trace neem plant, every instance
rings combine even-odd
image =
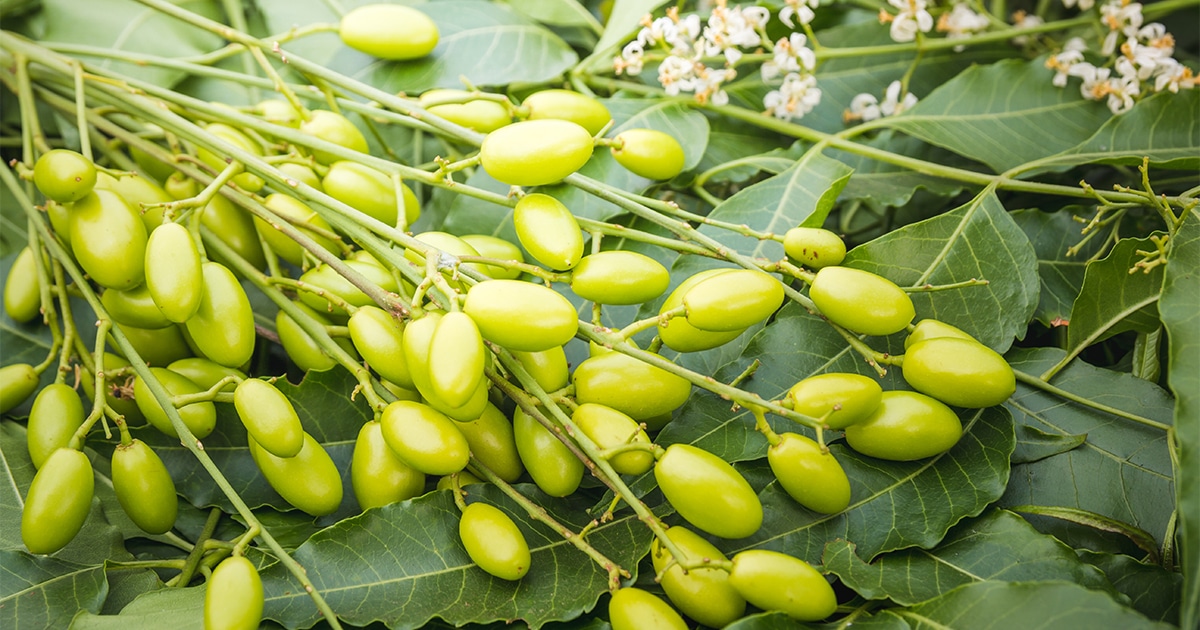
[[[167,626],[185,618],[216,628],[580,626],[613,628],[939,626],[1194,628],[1200,618],[1200,501],[1197,497],[1200,219],[1194,0],[963,4],[944,0],[882,3],[444,0],[418,3],[91,1],[85,9],[61,2],[1,3],[0,72],[8,114],[0,128],[4,321],[0,327],[0,446],[13,534],[0,548],[1,569],[20,590],[0,598],[0,618],[10,627]]]

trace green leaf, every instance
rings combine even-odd
[[[610,48],[623,44],[627,40],[640,28],[640,23],[643,17],[669,2],[669,0],[615,0],[609,18],[606,23],[604,32],[596,46],[592,57],[587,58],[589,62],[596,58],[603,58]]]
[[[71,624],[70,630],[148,630],[156,628],[171,628],[175,630],[201,630],[204,626],[203,610],[206,586],[185,588],[163,588],[142,595],[129,604],[116,615],[100,615],[87,611],[81,612]]]
[[[517,583],[491,577],[473,564],[457,538],[458,511],[448,491],[434,492],[416,499],[371,510],[318,533],[296,551],[294,557],[307,569],[309,578],[342,620],[358,626],[380,620],[393,628],[416,628],[436,616],[452,624],[523,620],[535,629],[549,621],[571,619],[592,608],[607,588],[607,573],[554,531],[532,520],[527,513],[493,486],[471,486],[468,492],[504,510],[518,525],[529,544],[532,556],[530,573]],[[289,627],[307,627],[318,620],[317,612],[307,594],[279,564],[263,571],[267,616]],[[648,550],[649,530],[629,513],[592,529],[586,541],[621,566],[632,568]],[[543,495],[530,484],[516,487],[575,532],[592,520],[585,511],[591,502],[579,496],[558,500]]]
[[[1084,99],[1078,90],[1057,88],[1051,84],[1052,74],[1045,68],[1043,60],[1022,61],[1013,59],[968,69],[923,98],[917,105],[903,114],[890,119],[888,125],[964,156],[982,161],[997,172],[1002,172],[1073,147],[1092,136],[1111,115],[1101,103]]]
[[[828,541],[841,538],[854,544],[862,558],[871,559],[884,552],[911,547],[931,548],[941,540],[949,528],[965,517],[975,516],[1002,494],[1009,475],[1009,460],[1013,447],[1011,418],[1001,407],[962,412],[965,435],[952,449],[941,455],[915,462],[888,462],[860,455],[838,442],[829,447],[850,478],[851,502],[848,510],[832,515],[818,514],[801,507],[774,481],[760,494],[765,514],[763,526],[756,534],[744,539],[717,543],[728,555],[749,548],[771,548],[817,564]]]
[[[1156,246],[1148,239],[1125,238],[1119,241],[1105,258],[1087,264],[1081,292],[1074,302],[1067,332],[1067,355],[1064,362],[1073,358],[1092,344],[1124,331],[1152,332],[1159,327],[1157,305],[1163,282],[1163,266],[1159,265],[1144,273],[1140,270],[1130,273],[1136,263],[1144,259],[1136,251],[1154,251]]]
[[[1200,264],[1200,213],[1193,209],[1187,213],[1174,237],[1168,256],[1159,311],[1169,338],[1168,363],[1168,382],[1176,397],[1173,416],[1176,424],[1176,448],[1179,476],[1176,480],[1175,496],[1177,501],[1178,517],[1179,558],[1184,570],[1185,580],[1181,619],[1181,627],[1191,627],[1200,623],[1200,475],[1196,472],[1200,467],[1200,279],[1197,274]]]
[[[1022,338],[1038,298],[1035,254],[1029,240],[1008,214],[993,191],[986,190],[974,199],[954,210],[933,218],[903,227],[850,251],[844,264],[884,276],[903,287],[948,284],[975,279],[988,280],[988,285],[911,294],[918,318],[935,318],[958,327],[997,351],[1005,351],[1015,337]]]
[[[714,183],[743,182],[761,171],[776,174],[783,171],[802,155],[807,146],[802,142],[789,143],[777,136],[765,134],[759,129],[743,122],[720,118],[709,120],[710,129],[707,149],[702,160],[697,166],[697,171],[704,172],[716,168],[722,168],[707,181]],[[731,165],[735,161],[739,166]]]
[[[1083,244],[1082,226],[1078,219],[1083,217],[1084,208],[1077,206],[1069,206],[1055,212],[1045,212],[1035,209],[1018,210],[1009,214],[1026,234],[1033,245],[1038,259],[1038,273],[1041,285],[1041,295],[1033,317],[1047,327],[1057,326],[1070,320],[1072,306],[1082,287],[1088,260],[1098,249],[1103,239],[1094,238]],[[1071,255],[1071,247],[1079,247],[1079,251]]]
[[[0,186],[0,258],[6,258],[11,254],[15,254],[28,245],[27,218],[24,212],[7,186]]]
[[[584,26],[598,33],[602,32],[603,28],[592,14],[576,0],[502,0],[510,9],[530,19],[546,24],[565,26]]]
[[[220,48],[226,43],[218,36],[161,13],[134,0],[108,0],[79,3],[73,0],[44,0],[42,14],[45,19],[45,31],[40,38],[47,41],[67,43],[174,58],[200,55]],[[80,58],[101,68],[159,85],[170,87],[185,77],[183,71],[152,65],[142,65],[81,55]],[[211,0],[170,0],[175,4],[213,20],[224,21],[218,3]]]
[[[103,566],[78,564],[53,557],[36,557],[24,552],[0,550],[0,564],[4,577],[0,584],[0,626],[7,628],[65,628],[77,611],[99,612],[108,589]]]
[[[830,154],[848,165],[855,171],[842,194],[842,200],[869,200],[883,205],[900,206],[908,203],[920,188],[939,196],[948,197],[959,194],[965,187],[962,183],[915,171],[860,155],[839,151],[834,151]],[[890,130],[886,130],[862,144],[909,157],[944,163],[954,161],[954,157],[947,152],[915,138],[894,133]]]
[[[1125,555],[1094,552],[1082,549],[1077,551],[1080,559],[1096,567],[1105,573],[1114,588],[1129,598],[1131,607],[1152,619],[1174,624],[1179,622],[1181,588],[1184,580],[1183,574],[1168,571],[1157,565],[1145,564]]]
[[[1019,516],[1003,510],[993,510],[980,517],[959,523],[934,549],[909,549],[884,554],[868,565],[859,558],[852,543],[837,539],[827,544],[823,557],[824,568],[838,576],[844,584],[867,599],[888,599],[900,605],[913,605],[942,595],[959,586],[988,580],[1009,581],[1072,581],[1097,590],[1113,590],[1103,574],[1081,561],[1071,548],[1051,537],[1041,534]]]
[[[911,630],[944,630],[948,628],[970,628],[974,630],[995,630],[1017,628],[1024,630],[1058,630],[1065,627],[1095,630],[1167,630],[1170,626],[1149,620],[1101,592],[1091,590],[1077,584],[1062,582],[1011,582],[985,581],[965,585],[933,600],[904,609],[889,609],[883,615],[897,617],[906,622]]]
[[[1077,404],[1071,404],[1054,395],[1019,382],[1016,392],[1005,405],[1012,413],[1016,423],[1061,436],[1087,435],[1087,440],[1077,448],[1033,462],[1016,465],[1000,506],[1032,505],[1069,507],[1093,512],[1150,532],[1160,543],[1175,505],[1172,470],[1164,431]],[[1053,385],[1085,399],[1159,422],[1170,423],[1173,402],[1164,390],[1142,379],[1075,361],[1055,377]],[[1064,356],[1064,351],[1052,348],[1014,349],[1006,357],[1015,370],[1028,374],[1039,374]]]
[[[1138,102],[1128,111],[1111,119],[1090,138],[1078,146],[1067,151],[1053,162],[1072,165],[1087,163],[1141,164],[1144,158],[1148,157],[1152,165],[1164,168],[1195,171],[1200,165],[1200,126],[1196,120],[1195,112],[1200,110],[1200,93],[1195,90],[1185,90],[1177,94],[1164,92],[1152,95]]]
[[[1069,451],[1083,444],[1087,440],[1087,435],[1060,435],[1049,433],[1028,425],[1019,425],[1016,432],[1017,438],[1017,443],[1012,460],[1013,464],[1033,462]]]

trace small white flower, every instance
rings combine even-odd
[[[1092,100],[1099,100],[1107,98],[1107,105],[1114,114],[1120,114],[1132,107],[1134,103],[1134,98],[1140,94],[1140,83],[1136,78],[1123,75],[1111,77],[1111,70],[1107,68],[1097,68],[1089,65],[1081,74],[1084,80],[1081,86],[1081,94],[1086,98]]]
[[[1127,37],[1135,37],[1143,24],[1142,4],[1125,0],[1111,0],[1100,8],[1103,22],[1109,27],[1110,31],[1104,39],[1101,49],[1103,55],[1111,55],[1116,49],[1119,39],[1119,34],[1123,34]]]
[[[902,84],[898,79],[889,84],[885,91],[884,101],[880,103],[875,95],[867,93],[858,94],[852,100],[849,108],[843,115],[843,120],[848,123],[855,120],[870,121],[883,117],[899,115],[915,106],[918,102],[917,96],[910,92],[906,92],[902,99],[900,95]]]
[[[689,60],[671,54],[660,64],[658,80],[668,95],[676,96],[681,92],[692,92],[695,84],[695,70],[696,64]]]
[[[851,101],[849,109],[844,115],[844,119],[847,123],[853,120],[861,120],[865,122],[877,119],[883,116],[878,104],[878,100],[875,95],[867,93],[860,93],[854,97]]]
[[[1094,0],[1062,0],[1064,7],[1071,8],[1078,5],[1080,11],[1086,11],[1090,9],[1094,6]]]
[[[761,69],[763,80],[770,80],[779,75],[802,70],[812,70],[816,62],[815,54],[812,50],[806,47],[806,37],[803,33],[794,32],[787,38],[779,40],[775,45],[772,60],[764,63]]]
[[[1013,13],[1013,26],[1016,28],[1030,28],[1039,26],[1045,23],[1041,17],[1020,10]],[[1018,46],[1023,46],[1029,43],[1032,39],[1028,36],[1023,35],[1012,38],[1012,42]]]
[[[614,68],[617,74],[637,75],[640,74],[644,66],[644,50],[640,40],[633,40],[623,48],[621,55],[614,59]]]
[[[730,81],[736,77],[736,70],[729,68],[725,69],[702,67],[694,84],[694,89],[697,101],[701,103],[710,102],[715,105],[724,105],[728,103],[728,95],[720,88],[723,83]]]
[[[1185,66],[1173,58],[1169,58],[1159,65],[1156,72],[1154,86],[1156,91],[1160,92],[1166,90],[1176,94],[1181,89],[1193,89],[1196,85],[1197,81],[1191,69]]]
[[[1138,80],[1145,80],[1153,76],[1159,64],[1168,59],[1172,59],[1170,54],[1173,50],[1173,46],[1166,48],[1141,44],[1137,39],[1129,38],[1120,48],[1122,56],[1118,58],[1118,63],[1125,61],[1134,68],[1133,74],[1137,76]]]
[[[918,98],[910,92],[906,92],[902,100],[900,98],[901,82],[897,80],[892,82],[885,91],[885,98],[884,102],[880,104],[880,110],[883,116],[887,116],[898,115],[911,108],[917,104]]]
[[[812,75],[802,75],[798,73],[789,73],[784,79],[783,85],[777,90],[773,90],[767,93],[764,98],[764,105],[773,116],[785,120],[802,117],[813,109],[819,104],[821,96],[821,90],[816,87],[816,78]]]
[[[937,31],[947,33],[947,39],[953,39],[969,37],[970,35],[987,29],[989,25],[988,18],[971,10],[965,3],[959,3],[954,5],[951,12],[942,14],[937,23]],[[954,50],[960,53],[965,47],[957,45]]]
[[[805,25],[809,24],[815,17],[815,9],[819,6],[817,0],[785,0],[786,6],[781,9],[779,13],[779,18],[784,24],[790,28],[795,28],[793,17],[797,19],[800,24]]]
[[[1083,67],[1092,65],[1084,62],[1083,50],[1087,47],[1081,38],[1073,37],[1065,44],[1062,52],[1048,58],[1045,64],[1047,68],[1054,70],[1056,73],[1052,80],[1052,84],[1061,88],[1066,86],[1069,76],[1082,76],[1078,73],[1083,72]]]
[[[894,17],[882,9],[879,16],[881,23],[891,22],[890,35],[895,42],[909,42],[914,40],[917,32],[925,33],[930,31],[934,25],[932,16],[926,9],[926,0],[887,0],[891,5],[900,11]]]

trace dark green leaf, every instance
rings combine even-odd
[[[204,599],[206,587],[201,586],[188,588],[164,588],[147,593],[137,598],[116,615],[98,615],[91,612],[81,612],[70,625],[71,630],[151,630],[157,628],[171,628],[177,630],[199,630],[204,628]]]
[[[1184,577],[1180,573],[1170,572],[1157,565],[1144,564],[1126,555],[1102,553],[1085,550],[1077,550],[1080,559],[1098,568],[1106,574],[1113,587],[1128,597],[1133,608],[1152,619],[1175,624],[1179,621],[1180,595]]]
[[[1077,219],[1082,217],[1083,209],[1077,206],[1070,206],[1056,212],[1044,212],[1035,209],[1019,210],[1009,214],[1026,234],[1033,245],[1038,259],[1038,273],[1041,284],[1041,295],[1033,318],[1047,326],[1057,326],[1070,320],[1072,306],[1082,287],[1088,259],[1097,251],[1102,239],[1094,238],[1083,244],[1082,225]],[[1071,248],[1079,246],[1079,251],[1071,255]]]
[[[502,0],[510,9],[530,19],[546,24],[566,26],[584,26],[599,32],[604,29],[592,14],[576,0]]]
[[[1017,425],[1017,441],[1012,460],[1014,464],[1034,462],[1055,455],[1069,451],[1083,444],[1087,440],[1087,435],[1064,435],[1049,433],[1028,425]]]
[[[0,626],[11,629],[24,628],[65,628],[77,611],[99,612],[108,589],[103,566],[78,564],[53,557],[36,557],[24,552],[0,550],[0,564],[3,575],[0,585]]]
[[[1166,92],[1155,94],[1136,103],[1132,109],[1111,119],[1090,138],[1079,146],[1067,151],[1057,162],[1073,165],[1091,162],[1130,164],[1141,164],[1146,156],[1153,165],[1165,168],[1195,171],[1200,165],[1200,127],[1197,123],[1195,113],[1200,107],[1200,93],[1195,90],[1184,90],[1177,94]]]
[[[844,162],[855,170],[842,195],[843,200],[869,200],[883,205],[900,206],[908,203],[919,189],[924,189],[936,195],[948,197],[958,194],[965,188],[962,183],[921,173],[860,155],[834,150],[831,155]],[[866,141],[862,144],[906,156],[944,163],[954,161],[953,157],[947,152],[915,138],[885,130],[876,137]]]

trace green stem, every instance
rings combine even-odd
[[[1123,410],[1099,403],[1055,386],[1036,376],[1014,369],[1014,373],[1017,380],[1038,389],[1078,404],[1136,422],[1143,425],[1165,431],[1169,431],[1171,426]]]

